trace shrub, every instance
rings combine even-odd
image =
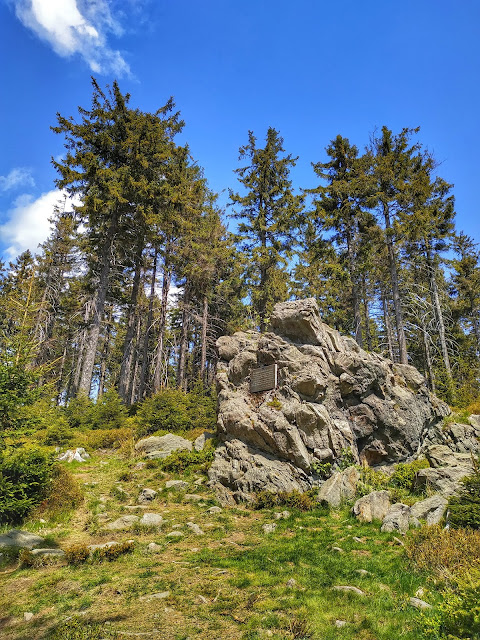
[[[126,426],[128,417],[128,412],[120,397],[115,390],[111,389],[104,394],[97,402],[92,410],[91,429],[106,429],[106,430],[122,428]]]
[[[374,491],[378,491],[387,489],[390,478],[385,474],[375,470],[367,466],[363,466],[360,471],[360,480],[357,486],[356,494],[360,497],[368,494]]]
[[[310,469],[311,473],[316,475],[323,479],[327,479],[331,474],[332,464],[328,462],[323,463],[318,461],[314,461],[311,465]]]
[[[397,487],[412,492],[414,489],[414,482],[417,472],[421,469],[428,468],[430,465],[426,459],[422,459],[418,460],[415,460],[409,463],[401,463],[396,466],[395,471],[390,478],[389,485],[393,487]]]
[[[139,406],[136,417],[137,429],[137,436],[142,437],[163,430],[171,432],[177,432],[199,428],[203,430],[214,428],[216,423],[216,401],[212,396],[195,392],[186,393],[176,389],[165,389],[147,399]]]
[[[174,452],[162,460],[158,460],[158,467],[165,471],[176,473],[181,473],[188,469],[192,471],[207,471],[214,458],[214,451],[212,447],[206,446],[203,450],[198,452],[194,450],[190,451],[186,450],[179,450]]]
[[[42,442],[47,445],[61,445],[66,444],[71,440],[72,436],[71,429],[63,408],[59,407],[49,398],[41,398],[31,405],[24,408],[23,412],[25,424],[37,431],[46,431]]]
[[[448,573],[461,573],[475,565],[480,566],[480,532],[462,529],[454,530],[442,529],[439,525],[422,527],[409,533],[406,542],[406,548],[407,557],[420,569],[434,572],[443,577]]]
[[[121,637],[113,630],[109,629],[102,623],[88,621],[83,617],[77,618],[70,618],[61,623],[53,629],[45,636],[45,640],[114,640]]]
[[[0,523],[17,523],[22,521],[32,509],[46,497],[51,487],[52,478],[54,474],[54,462],[53,455],[40,448],[22,448],[18,450],[8,449],[0,452]]]
[[[319,506],[311,492],[307,492],[303,493],[297,490],[289,492],[284,491],[274,492],[265,490],[258,492],[255,496],[252,506],[255,510],[284,506],[303,511],[311,511]]]
[[[66,415],[70,425],[73,428],[82,430],[90,427],[93,419],[93,414],[95,406],[91,399],[86,394],[82,393],[71,400],[65,410]]]
[[[67,563],[76,566],[84,563],[88,560],[90,555],[90,551],[85,544],[76,544],[78,545],[73,545],[65,549],[65,559]]]
[[[342,448],[340,458],[338,464],[340,470],[344,470],[351,466],[355,464],[355,457],[350,447]]]
[[[107,449],[120,449],[133,439],[133,430],[129,427],[122,427],[124,428],[108,429],[97,429],[85,432],[78,441],[80,443],[86,448],[93,450],[102,448]]]
[[[12,362],[0,362],[0,432],[6,429],[16,428],[23,423],[22,407],[33,403],[38,396],[39,390],[34,383],[38,378],[38,374],[31,370],[27,370],[23,364],[16,364]],[[4,357],[6,358],[6,351],[4,351]]]
[[[55,465],[53,468],[52,478],[47,497],[39,506],[39,511],[48,513],[51,516],[62,514],[76,508],[82,503],[84,498],[83,493],[78,483],[68,469],[61,465]]]
[[[427,637],[440,640],[446,639],[451,640],[457,640],[462,639],[469,640],[480,637],[480,570],[477,569],[458,578],[454,587],[445,591],[442,602],[438,605],[434,614],[425,616],[424,621],[424,626]]]
[[[448,507],[449,509],[449,523],[453,528],[466,527],[474,529],[480,529],[480,466],[478,462],[474,462],[474,474],[463,479],[463,487],[459,495],[454,497],[450,498]]]
[[[101,548],[95,550],[92,555],[92,559],[98,561],[112,561],[116,559],[122,555],[132,552],[134,548],[134,542],[128,541]]]

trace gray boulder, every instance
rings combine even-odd
[[[215,434],[208,432],[204,432],[194,440],[194,449],[197,451],[202,451],[208,441],[213,439],[215,438]]]
[[[152,436],[141,440],[135,445],[135,449],[139,454],[148,459],[161,459],[165,458],[175,451],[180,450],[187,450],[191,451],[193,447],[192,442],[174,434],[168,434],[161,436]]]
[[[148,512],[143,515],[140,520],[138,524],[145,526],[160,527],[165,522],[162,516],[156,513]]]
[[[388,532],[399,531],[400,533],[404,533],[409,529],[410,507],[402,503],[396,503],[391,506],[384,518],[381,529],[382,532]]]
[[[364,461],[372,465],[392,464],[410,458],[417,453],[427,433],[431,435],[443,417],[449,413],[448,407],[429,392],[423,376],[410,365],[397,365],[378,355],[364,351],[352,338],[343,336],[323,323],[315,301],[310,299],[277,304],[271,316],[270,333],[242,332],[220,338],[217,343],[220,360],[217,371],[219,445],[209,474],[210,482],[222,502],[248,500],[253,492],[260,490],[305,490],[319,483],[312,470],[316,463],[335,462],[349,449],[355,462]],[[278,366],[278,384],[275,390],[250,394],[250,376],[252,369],[271,364]]]
[[[156,491],[150,488],[145,488],[143,489],[142,489],[138,497],[137,502],[141,504],[149,503],[153,501],[158,493]]]
[[[420,526],[420,521],[426,521],[427,525],[439,524],[444,516],[448,503],[447,499],[440,495],[436,494],[422,501],[415,503],[410,509],[409,520],[410,526]]]
[[[30,549],[45,543],[45,539],[35,534],[21,530],[13,529],[2,535],[0,535],[0,548],[11,547]]]
[[[140,520],[139,516],[131,515],[125,515],[108,524],[106,529],[113,530],[126,530],[130,529]]]
[[[326,501],[331,507],[339,507],[344,502],[353,499],[355,495],[358,482],[360,478],[360,474],[358,470],[352,466],[341,472],[334,473],[320,488],[317,499],[320,502]]]
[[[70,449],[59,455],[57,458],[58,461],[62,461],[71,462],[76,461],[81,463],[85,462],[90,459],[90,455],[86,452],[84,448],[75,448],[77,449],[70,450]]]
[[[352,511],[355,516],[362,522],[371,522],[374,520],[383,520],[390,509],[391,505],[388,491],[374,491],[356,501]]]
[[[450,467],[428,468],[419,470],[416,475],[415,480],[415,488],[421,491],[432,491],[440,494],[446,498],[457,494],[462,487],[462,479],[471,473],[471,470],[461,466]]]

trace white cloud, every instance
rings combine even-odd
[[[0,226],[0,244],[4,246],[3,253],[6,258],[11,260],[24,251],[29,250],[33,253],[37,252],[38,245],[46,240],[51,231],[51,225],[49,220],[53,215],[55,207],[59,205],[63,206],[65,195],[60,191],[56,189],[43,194],[35,200],[31,195],[25,194],[17,198],[12,209],[7,213],[8,221]],[[66,206],[71,208],[71,200],[67,199]]]
[[[109,33],[119,36],[122,32],[122,28],[112,15],[107,0],[14,0],[16,15],[25,26],[33,31],[36,35],[50,44],[56,53],[63,57],[67,57],[77,54],[81,55],[94,73],[113,73],[119,76],[130,75],[130,67],[119,52],[110,48],[107,39]]]
[[[10,171],[7,176],[0,176],[0,191],[7,191],[22,186],[35,186],[34,180],[29,170],[20,166],[19,168],[15,168]]]

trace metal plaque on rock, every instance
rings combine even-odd
[[[276,389],[277,383],[277,364],[271,365],[251,370],[250,383],[250,392],[254,393]]]

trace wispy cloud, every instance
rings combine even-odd
[[[32,187],[36,185],[29,169],[18,167],[19,168],[14,168],[5,176],[0,176],[0,191],[5,192],[16,188],[29,186]]]
[[[57,54],[63,57],[69,57],[75,54],[81,55],[94,73],[113,73],[119,77],[130,75],[130,69],[120,52],[110,47],[108,40],[109,35],[120,36],[123,32],[122,27],[112,14],[107,0],[14,0],[16,14],[22,23],[39,37],[49,43]]]
[[[46,240],[51,231],[50,219],[53,215],[55,208],[64,202],[65,196],[61,191],[54,189],[35,199],[30,195],[25,194],[16,199],[13,208],[6,214],[7,222],[0,226],[0,237],[3,251],[1,251],[6,258],[11,260],[24,251],[29,250],[33,253],[37,252],[38,245]],[[71,207],[71,201],[67,200],[64,206]]]

